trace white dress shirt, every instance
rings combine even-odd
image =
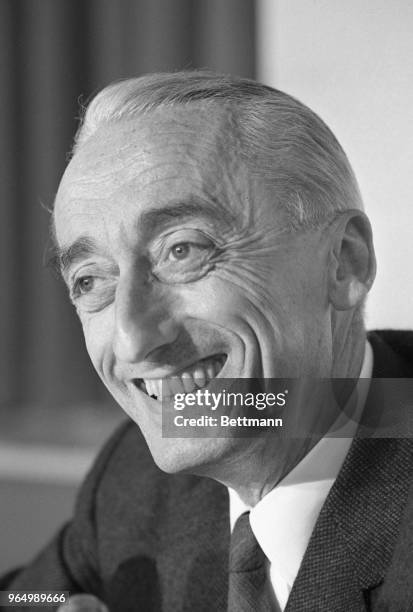
[[[318,516],[348,452],[358,425],[357,421],[363,411],[368,391],[368,385],[362,384],[357,395],[357,405],[353,420],[349,420],[337,431],[337,421],[334,427],[334,437],[323,437],[299,463],[266,495],[252,509],[245,504],[234,490],[229,488],[231,531],[238,517],[244,512],[250,510],[250,519],[251,527],[257,540],[268,560],[269,577],[280,609],[284,610],[294,581],[296,577]],[[373,360],[371,345],[367,342],[360,378],[371,379]]]

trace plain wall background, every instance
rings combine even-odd
[[[378,261],[378,274],[367,304],[367,327],[413,328],[413,2],[409,0],[280,0],[258,0],[258,79],[293,95],[308,105],[321,116],[335,133],[348,155],[359,181],[367,212],[372,222]]]

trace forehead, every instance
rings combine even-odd
[[[55,205],[56,236],[59,243],[73,240],[81,227],[96,223],[100,218],[111,226],[122,220],[129,220],[132,215],[136,217],[146,209],[164,206],[169,201],[181,202],[188,199],[220,201],[221,206],[233,206],[240,193],[245,193],[246,186],[241,184],[246,173],[240,172],[240,162],[236,142],[228,126],[227,115],[224,109],[210,108],[168,108],[159,109],[143,117],[123,121],[102,127],[82,145],[71,161],[60,184]]]

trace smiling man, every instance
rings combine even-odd
[[[305,381],[411,376],[411,335],[400,333],[372,334],[367,342],[362,315],[363,302],[376,275],[370,226],[351,167],[337,140],[321,119],[292,97],[251,81],[204,72],[150,75],[115,84],[102,91],[90,104],[78,134],[72,158],[60,184],[54,210],[54,229],[59,265],[83,328],[87,349],[97,373],[131,420],[107,444],[81,491],[75,517],[33,564],[4,582],[9,590],[36,588],[94,594],[116,612],[131,610],[198,611],[297,610],[332,611],[409,609],[385,606],[407,597],[405,588],[395,593],[386,575],[395,575],[401,553],[397,541],[412,473],[412,443],[399,435],[405,424],[400,416],[390,438],[381,425],[391,407],[386,401],[373,405],[366,385],[345,399],[353,417],[338,438],[330,437],[332,421],[312,382],[288,406],[286,436],[266,429],[244,435],[167,436],[162,426],[169,396],[207,390],[219,380],[275,379]],[[380,439],[363,439],[359,419],[369,424],[369,435]],[[309,435],[292,435],[293,425],[302,422]]]

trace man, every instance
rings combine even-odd
[[[82,325],[89,355],[103,382],[132,420],[108,442],[81,490],[74,519],[30,566],[5,578],[3,590],[60,590],[95,595],[114,611],[308,610],[312,611],[407,610],[413,605],[410,580],[396,585],[410,557],[398,533],[411,533],[405,514],[413,462],[411,441],[400,437],[406,426],[405,396],[396,406],[364,385],[357,394],[346,395],[345,406],[353,406],[343,437],[330,438],[334,425],[317,393],[302,394],[286,411],[287,426],[303,421],[308,435],[283,435],[263,429],[248,437],[236,435],[167,436],[162,429],[162,418],[172,410],[161,401],[166,392],[183,396],[210,387],[219,379],[276,379],[302,381],[412,377],[412,335],[393,332],[366,337],[362,314],[363,303],[376,275],[370,226],[350,164],[333,134],[315,114],[290,96],[247,80],[202,71],[148,76],[117,83],[102,91],[89,106],[56,198],[54,224],[59,264]]]

